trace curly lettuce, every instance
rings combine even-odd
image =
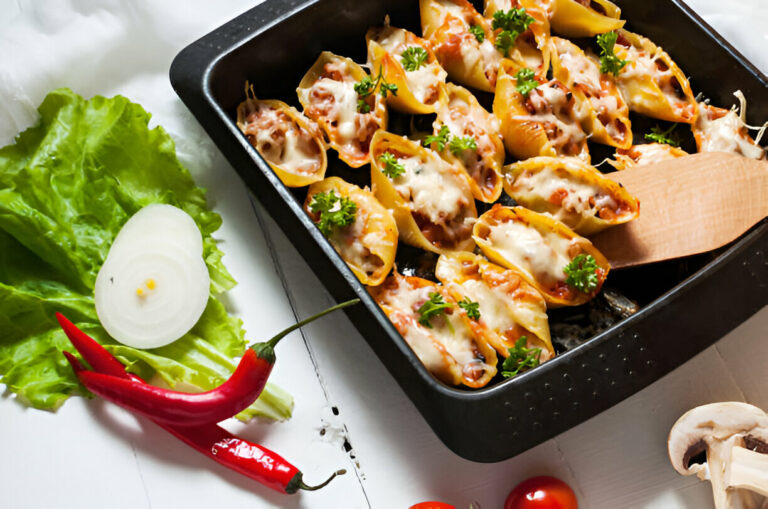
[[[241,321],[229,315],[217,296],[236,284],[222,262],[222,254],[211,235],[221,226],[221,217],[208,208],[204,189],[197,187],[188,171],[177,160],[173,139],[161,128],[148,129],[150,114],[121,95],[109,99],[99,96],[86,100],[66,88],[51,92],[39,107],[40,123],[18,135],[15,143],[0,149],[0,331],[0,380],[23,401],[36,408],[55,410],[72,394],[82,390],[60,351],[71,347],[53,315],[59,311],[107,347],[138,375],[160,379],[172,387],[181,381],[207,390],[221,383],[234,369],[232,358],[243,354],[246,345]],[[211,297],[201,318],[189,333],[169,346],[144,351],[117,344],[99,325],[93,301],[94,282],[111,244],[124,223],[138,210],[151,203],[165,203],[181,208],[193,218],[203,234],[204,256],[211,278]],[[269,383],[258,402],[238,416],[244,419],[257,415],[277,419],[290,417],[293,401],[290,395]]]

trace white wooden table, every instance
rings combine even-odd
[[[217,465],[177,441],[151,423],[102,402],[73,398],[56,414],[24,408],[7,395],[0,402],[0,508],[202,508],[219,507],[404,508],[419,501],[439,499],[464,509],[477,500],[485,509],[500,507],[510,488],[531,475],[550,474],[564,479],[576,490],[583,508],[710,508],[709,484],[676,475],[666,459],[666,436],[672,424],[685,410],[708,401],[743,400],[768,409],[768,306],[716,344],[669,375],[602,414],[508,461],[482,465],[458,458],[439,441],[355,329],[341,314],[311,325],[281,343],[273,380],[296,396],[295,416],[285,423],[227,423],[228,427],[283,454],[304,470],[308,483],[319,481],[340,466],[350,472],[319,492],[290,497],[277,494]],[[225,222],[219,233],[227,265],[240,283],[231,293],[232,310],[243,318],[251,339],[261,338],[333,302],[264,210],[252,203],[241,182],[172,91],[167,78],[169,63],[183,46],[256,3],[241,0],[209,1],[0,0],[0,145],[6,145],[16,132],[34,123],[34,110],[48,90],[65,85],[85,96],[121,93],[144,105],[175,138],[180,157],[209,195]],[[764,71],[768,73],[768,3],[764,0],[715,1],[690,0],[690,4]]]

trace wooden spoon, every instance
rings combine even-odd
[[[726,153],[701,153],[607,174],[608,178],[620,183],[641,200],[640,217],[635,221],[606,230],[591,239],[594,244],[610,261],[612,268],[628,267],[682,257],[709,251],[728,244],[768,215],[768,163]]]

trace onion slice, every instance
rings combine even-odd
[[[118,234],[98,275],[95,286],[95,301],[97,314],[102,325],[110,336],[128,346],[144,349],[164,346],[182,337],[196,324],[205,309],[209,297],[210,279],[207,267],[202,257],[202,236],[193,219],[181,209],[168,205],[154,204],[143,208],[126,223]]]

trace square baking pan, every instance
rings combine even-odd
[[[267,0],[183,49],[170,68],[170,79],[177,93],[329,291],[339,301],[359,296],[363,303],[344,311],[443,442],[457,454],[473,461],[488,462],[504,460],[534,446],[612,406],[666,374],[714,342],[768,303],[768,221],[764,220],[737,241],[718,252],[611,273],[605,286],[637,302],[640,310],[625,318],[613,319],[592,330],[584,324],[593,310],[586,308],[549,313],[552,325],[598,332],[575,342],[558,344],[560,355],[536,368],[510,380],[499,379],[479,390],[448,387],[428,372],[366,290],[302,210],[306,189],[287,189],[235,125],[236,108],[244,98],[244,83],[250,80],[258,97],[282,100],[299,107],[294,89],[323,49],[366,62],[365,34],[368,27],[380,25],[388,13],[393,25],[420,33],[418,1],[412,0]],[[740,89],[749,100],[748,120],[754,125],[768,118],[768,80],[683,3],[676,0],[617,1],[629,30],[645,35],[664,48],[690,76],[693,89],[724,108],[734,103],[733,91]],[[330,150],[328,175],[337,175],[361,186],[369,183],[368,167],[350,170]],[[417,267],[431,262],[408,247],[398,254],[398,267]],[[642,132],[655,122],[633,117]]]

